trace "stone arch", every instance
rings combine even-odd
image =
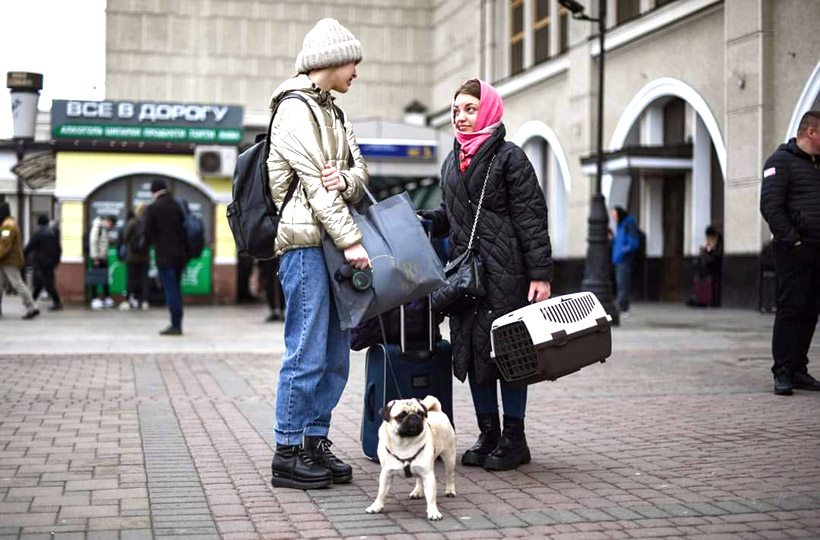
[[[543,122],[535,120],[527,122],[518,129],[511,140],[522,149],[529,142],[535,139],[539,139],[545,142],[551,150],[558,174],[558,181],[549,182],[550,193],[546,194],[551,217],[550,232],[554,256],[566,256],[568,252],[568,201],[571,185],[571,181],[568,162],[565,153],[555,132]]]
[[[61,200],[85,200],[104,185],[111,181],[124,177],[136,175],[154,175],[168,177],[188,184],[204,194],[213,204],[230,202],[230,195],[222,195],[215,192],[211,187],[204,183],[192,172],[180,167],[157,164],[132,164],[109,169],[90,179],[82,189],[70,192],[58,192],[54,194]]]
[[[788,125],[784,141],[787,142],[790,138],[795,137],[800,120],[805,113],[813,108],[820,97],[820,62],[818,62],[806,83],[796,105]]]
[[[696,90],[686,83],[677,79],[667,77],[656,79],[645,85],[633,98],[627,106],[619,120],[609,144],[609,151],[620,150],[624,145],[631,129],[648,106],[660,98],[671,96],[680,98],[689,104],[700,116],[712,140],[719,163],[724,182],[727,176],[727,153],[725,143],[721,133],[719,125],[711,109],[703,98]],[[610,198],[611,179],[604,174],[602,190],[606,198]]]

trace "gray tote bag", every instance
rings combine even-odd
[[[327,233],[323,233],[323,249],[327,268],[342,329],[349,329],[364,321],[404,304],[412,302],[430,294],[446,283],[443,267],[428,238],[407,193],[398,194],[379,202],[365,189],[372,204],[361,212],[351,207],[351,214],[363,236],[362,244],[371,258],[373,280],[372,287],[365,291],[354,290],[349,281],[337,281],[336,272],[345,262],[343,252],[336,247]]]

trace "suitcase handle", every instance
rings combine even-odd
[[[432,358],[435,354],[435,322],[434,313],[432,307],[432,296],[430,293],[427,297],[428,314],[427,312],[428,328],[428,343],[429,347],[426,357],[422,358],[419,356],[423,362]],[[405,310],[404,305],[400,305],[400,349],[403,355],[407,353],[405,323]],[[432,220],[422,219],[420,221],[428,237],[428,241],[432,241]]]
[[[373,422],[375,417],[374,410],[374,404],[375,384],[371,382],[367,387],[365,398],[365,407],[367,418],[369,422]]]

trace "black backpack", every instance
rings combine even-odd
[[[205,239],[204,224],[201,218],[190,211],[186,203],[178,199],[178,202],[183,212],[184,221],[183,221],[186,240],[185,250],[187,259],[193,259],[201,256],[205,246]]]
[[[134,227],[131,233],[128,243],[133,255],[141,256],[148,255],[150,250],[150,247],[146,241],[145,232],[145,224],[144,219],[137,219]]]
[[[280,216],[271,196],[267,163],[271,145],[270,136],[273,120],[279,105],[286,99],[295,98],[304,102],[313,115],[317,125],[321,125],[306,98],[298,93],[288,93],[281,99],[272,113],[267,132],[257,136],[255,144],[239,155],[233,178],[232,201],[227,208],[227,219],[236,243],[238,254],[264,260],[275,257],[275,242]],[[293,196],[297,183],[294,173],[282,204],[283,209]]]

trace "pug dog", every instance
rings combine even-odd
[[[441,520],[442,516],[437,507],[436,500],[437,489],[434,468],[436,458],[442,457],[447,477],[445,495],[451,497],[456,495],[454,480],[455,474],[456,449],[455,432],[446,414],[442,412],[439,400],[431,395],[422,400],[410,399],[389,401],[380,411],[383,422],[379,430],[378,456],[381,466],[378,495],[373,503],[366,509],[366,513],[381,513],[394,475],[403,475],[408,478],[416,477],[415,487],[409,496],[415,499],[425,496],[427,504],[427,516],[429,520]]]

